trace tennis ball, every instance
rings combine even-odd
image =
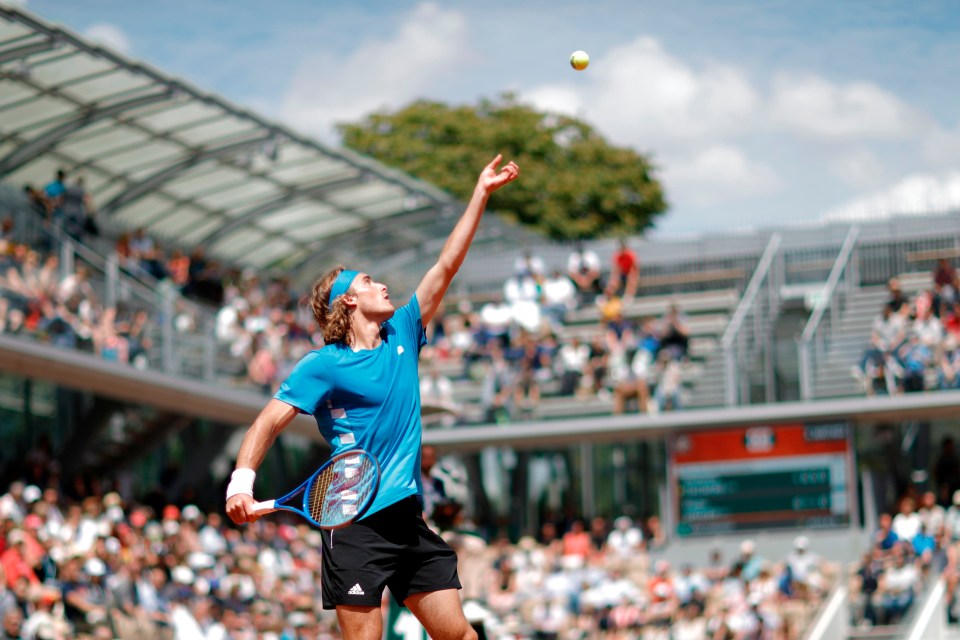
[[[589,63],[589,55],[585,52],[579,50],[570,55],[570,63],[573,68],[578,71],[586,69]]]

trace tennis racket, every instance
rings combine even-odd
[[[258,516],[280,510],[290,511],[299,514],[316,526],[323,529],[339,529],[347,526],[362,516],[372,503],[378,489],[380,476],[379,464],[372,455],[362,450],[352,450],[337,455],[330,459],[309,478],[293,491],[278,499],[255,503],[253,507]]]

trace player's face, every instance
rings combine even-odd
[[[370,317],[382,316],[391,317],[395,309],[393,304],[389,297],[386,285],[378,282],[374,282],[368,274],[360,273],[351,284],[357,298],[357,307],[365,316]]]

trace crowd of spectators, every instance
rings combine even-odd
[[[853,572],[853,623],[859,626],[900,623],[927,586],[941,576],[946,582],[948,620],[957,622],[957,587],[960,580],[960,565],[957,558],[960,553],[960,490],[956,490],[946,508],[937,502],[935,493],[931,491],[921,493],[919,498],[909,493],[900,499],[896,514],[884,513],[880,515],[877,530],[870,546]]]
[[[445,425],[479,421],[497,422],[536,417],[544,396],[598,397],[610,403],[613,413],[673,410],[682,406],[682,366],[687,357],[688,328],[683,314],[673,307],[660,318],[629,318],[623,312],[638,289],[639,259],[623,240],[605,272],[597,254],[578,243],[564,264],[547,267],[542,259],[528,251],[518,258],[500,296],[481,304],[455,300],[428,328],[430,343],[423,355],[423,400],[448,409],[430,420]],[[272,393],[304,354],[321,342],[315,323],[286,277],[266,277],[251,269],[226,269],[205,257],[203,249],[165,251],[142,229],[120,235],[113,248],[121,269],[162,289],[172,287],[188,299],[211,303],[220,362],[234,383]],[[0,243],[0,333],[29,335],[59,346],[87,351],[141,368],[159,360],[153,349],[165,319],[159,305],[103,304],[104,276],[81,262],[69,273],[62,273],[56,247],[43,241],[30,246],[18,241],[12,218],[4,221]],[[99,232],[92,203],[83,190],[82,178],[69,184],[62,170],[44,189],[26,188],[33,206],[50,231],[51,242],[65,234],[81,240]],[[204,307],[179,306],[172,321],[178,333],[194,332],[208,326],[201,317]],[[598,309],[600,320],[586,332],[571,331],[568,322],[571,312],[586,308]],[[456,382],[473,387],[472,407],[453,402]]]
[[[216,509],[208,513],[192,504],[137,503],[106,487],[71,487],[69,497],[52,483],[43,488],[17,481],[0,498],[0,620],[6,637],[23,639],[126,638],[193,640],[260,638],[282,640],[339,637],[333,613],[320,610],[320,545],[318,531],[293,518],[271,517],[241,529],[228,524]],[[473,623],[493,639],[551,638],[584,640],[640,637],[685,639],[730,638],[763,640],[798,638],[836,576],[836,568],[810,551],[807,538],[798,537],[789,556],[772,560],[759,557],[751,540],[743,543],[738,556],[725,561],[717,550],[706,567],[672,566],[647,548],[657,542],[627,516],[549,523],[536,535],[513,540],[497,535],[488,538],[454,511],[433,524],[458,552],[465,610]]]
[[[960,302],[957,273],[950,261],[944,258],[939,260],[933,274],[931,288],[922,290],[911,297],[906,295],[898,278],[891,278],[887,285],[888,297],[873,322],[869,343],[860,360],[852,369],[852,374],[858,381],[867,395],[891,395],[939,389],[960,389]]]

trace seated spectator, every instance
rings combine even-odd
[[[603,291],[600,280],[601,272],[601,265],[600,260],[596,253],[586,248],[582,242],[578,241],[574,250],[569,256],[567,262],[567,274],[576,286],[579,305],[592,304],[598,295]]]
[[[636,295],[639,284],[640,266],[637,256],[629,247],[627,239],[621,239],[618,250],[612,255],[612,265],[610,277],[605,292],[607,297],[620,296],[628,300],[633,299]]]
[[[951,506],[946,510],[944,520],[944,526],[950,539],[954,542],[960,541],[960,489],[953,492]]]
[[[612,387],[614,415],[624,414],[628,401],[635,399],[637,403],[637,409],[639,413],[647,413],[650,393],[649,380],[654,375],[653,355],[644,348],[637,349],[631,354],[618,345],[610,352],[608,358],[608,378]]]
[[[877,591],[880,604],[880,624],[895,624],[900,621],[912,605],[917,592],[920,586],[920,576],[916,566],[908,560],[907,553],[902,546],[898,545],[894,550],[892,564],[881,574]]]
[[[485,367],[486,370],[482,381],[481,400],[481,405],[483,409],[483,421],[487,423],[502,422],[507,422],[510,418],[515,385],[515,374],[505,357],[502,349],[498,344],[493,343],[489,352],[490,358]]]
[[[920,516],[915,510],[916,503],[912,497],[907,496],[901,499],[899,512],[894,517],[892,523],[892,530],[899,541],[903,541],[912,542],[913,538],[920,530],[922,522]]]
[[[889,279],[887,284],[888,294],[888,298],[886,304],[892,308],[894,312],[899,311],[904,305],[908,304],[909,300],[903,291],[899,279],[894,277]]]
[[[896,533],[893,529],[893,517],[888,513],[880,513],[878,520],[878,527],[873,538],[873,544],[876,548],[885,553],[891,551],[898,541],[898,537]]]
[[[643,550],[643,535],[641,529],[635,526],[632,519],[628,516],[619,516],[614,520],[613,527],[607,536],[606,545],[608,552],[618,558],[625,559]]]
[[[557,357],[560,373],[560,396],[572,396],[580,387],[580,382],[587,365],[590,355],[589,346],[582,343],[576,336],[569,341],[561,345],[558,351]]]
[[[877,389],[882,389],[892,395],[895,391],[894,372],[886,365],[895,356],[897,348],[902,344],[906,336],[906,321],[903,315],[894,311],[890,305],[884,305],[880,313],[873,322],[869,347],[865,350],[859,366],[854,367],[853,374],[862,384],[867,395],[873,395]]]
[[[568,312],[576,307],[576,289],[572,281],[559,270],[555,270],[543,282],[541,289],[541,306],[543,314],[554,331],[558,331],[564,323]]]
[[[540,303],[540,285],[536,278],[526,271],[518,271],[508,278],[504,285],[503,294],[503,299],[510,311],[510,320],[527,331],[537,331],[540,326],[541,316]]]
[[[876,548],[865,553],[856,572],[857,587],[853,601],[854,608],[858,611],[853,615],[855,624],[865,621],[872,626],[878,625],[879,620],[877,605],[877,592],[879,588],[879,583],[884,570],[883,555]]]
[[[688,320],[679,310],[676,304],[671,304],[667,312],[661,320],[658,332],[659,334],[660,349],[667,352],[675,361],[686,358],[688,354],[690,330]]]
[[[942,311],[945,307],[949,307],[957,300],[956,295],[956,290],[957,274],[955,269],[948,258],[940,258],[933,272],[933,306],[935,314],[939,317],[943,317]]]
[[[680,362],[672,358],[668,351],[661,351],[657,359],[657,380],[654,395],[660,412],[677,410],[681,408],[681,398],[683,370]]]
[[[911,331],[906,342],[898,349],[897,354],[899,367],[896,373],[900,389],[905,392],[921,392],[925,389],[927,372],[934,366],[934,351],[930,346],[922,341],[917,333]]]
[[[931,537],[944,526],[946,510],[936,502],[936,493],[932,491],[926,491],[921,495],[920,502],[920,506],[917,512],[927,532]]]

